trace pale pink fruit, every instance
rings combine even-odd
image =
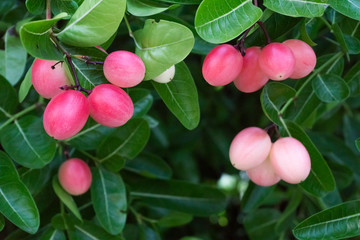
[[[315,69],[317,58],[316,60],[316,55],[313,49],[306,43],[300,40],[294,39],[290,39],[285,41],[284,40],[283,44],[290,48],[292,51],[295,57],[295,66],[294,71],[290,78],[295,79],[303,78],[313,71],[314,67]]]
[[[145,66],[142,60],[135,54],[131,52],[125,51],[116,51],[109,54],[106,58],[104,62],[103,71],[106,78],[109,82],[117,86],[125,88],[132,87],[138,85],[143,79],[145,75]]]
[[[259,65],[261,69],[270,79],[279,81],[284,80],[288,78],[293,74],[295,65],[295,58],[293,53],[290,48],[285,45],[281,43],[270,43],[262,49],[261,53],[259,57]]]
[[[59,171],[58,178],[61,185],[65,191],[72,195],[80,195],[88,191],[91,185],[92,179],[92,175],[89,166],[85,162],[80,159],[76,158],[72,158],[67,160],[60,165]]]
[[[269,159],[268,157],[267,159],[258,166],[255,167],[251,169],[247,170],[247,173],[251,181],[252,181],[256,184],[262,186],[271,186],[275,184],[280,181],[280,177],[276,175]]]
[[[56,139],[63,140],[71,137],[78,133],[84,126],[88,118],[89,114],[89,104],[87,99],[81,92],[73,90],[66,90],[51,99],[46,108],[44,113],[43,120],[44,128],[48,135]]]
[[[287,182],[292,184],[296,184],[301,182],[305,180],[309,174],[311,169],[311,164],[310,157],[308,152],[302,143],[296,139],[291,137],[285,137],[277,140],[273,145],[271,149],[270,156],[270,160],[274,170],[277,175],[283,180]]]
[[[234,80],[238,76],[242,69],[243,62],[243,58],[240,52],[232,46],[228,44],[223,44],[214,48],[209,52],[204,61],[202,68],[203,77],[210,85],[215,86],[223,86],[228,84]]]
[[[97,122],[105,126],[112,127],[117,127],[125,124],[132,116],[134,112],[134,106],[132,100],[126,92],[120,88],[111,84],[102,84],[95,87],[89,97],[88,97],[90,109],[90,116]]]
[[[238,76],[234,81],[235,86],[241,91],[247,93],[255,92],[261,88],[266,84],[269,79],[266,74],[262,72],[258,63],[258,59],[261,51],[260,47],[249,47],[246,51],[244,58],[242,70]]]
[[[247,170],[255,167],[261,164],[267,157],[270,151],[272,143],[270,138],[266,131],[262,129],[255,127],[250,127],[241,131],[236,135],[231,144],[229,152],[230,161],[234,167],[240,170]]]
[[[32,83],[36,91],[43,97],[48,99],[53,97],[62,92],[61,87],[66,85],[70,85],[70,82],[66,75],[64,63],[59,63],[56,61],[52,61],[39,59],[35,59],[32,67],[31,74]]]

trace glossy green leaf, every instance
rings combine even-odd
[[[262,10],[259,8],[253,5],[251,0],[230,0],[226,1],[220,0],[204,0],[202,2],[197,10],[195,18],[195,28],[200,37],[209,42],[214,43],[222,43],[227,42],[239,36],[243,32],[259,20],[262,14]]]
[[[20,38],[23,45],[28,53],[34,57],[43,59],[48,60],[62,60],[63,54],[56,48],[55,44],[51,41],[50,37],[51,31],[52,33],[51,27],[55,25],[58,21],[67,17],[68,16],[66,13],[62,13],[49,20],[42,20],[34,21],[24,24],[20,29]]]
[[[312,82],[312,86],[317,96],[321,101],[329,103],[330,102],[340,102],[344,100],[349,96],[350,92],[349,88],[346,82],[340,77],[336,75],[332,74],[321,75],[319,74]]]
[[[252,182],[249,182],[249,186],[247,188],[241,203],[242,204],[242,208],[244,212],[251,212],[260,206],[271,193],[273,193],[275,186],[267,187],[258,186]]]
[[[345,40],[344,33],[343,34],[342,30],[338,24],[333,24],[332,27],[332,31],[337,41],[345,53],[348,52],[348,45],[347,45]]]
[[[40,218],[38,210],[32,197],[28,190],[25,186],[20,180],[17,172],[15,167],[10,159],[4,152],[0,151],[0,212],[10,221],[18,227],[24,231],[34,234],[38,230],[40,222]]]
[[[82,218],[78,208],[76,204],[71,195],[68,194],[61,186],[59,182],[58,177],[59,176],[55,175],[52,180],[52,184],[54,191],[64,205],[80,220],[82,220]]]
[[[53,228],[49,228],[41,237],[39,240],[66,240],[66,236],[64,232]]]
[[[360,2],[357,0],[328,0],[329,3],[331,7],[335,9],[335,10],[348,17],[358,20],[360,20]]]
[[[68,231],[69,239],[72,240],[124,240],[123,238],[118,236],[114,236],[108,233],[102,228],[89,221],[85,221],[82,223],[76,221],[73,227]]]
[[[92,174],[91,197],[96,216],[99,221],[103,227],[106,231],[113,235],[119,234],[123,230],[126,220],[127,212],[127,208],[126,189],[123,181],[120,175],[111,172],[101,168],[92,168]]]
[[[126,240],[145,240],[143,239],[150,240],[161,240],[161,238],[158,232],[151,228],[145,225],[141,225],[127,224],[124,230],[123,235]]]
[[[134,112],[133,117],[143,117],[150,109],[153,103],[153,96],[152,96],[150,91],[146,89],[136,88],[131,88],[133,89],[129,89],[128,93],[133,102],[134,106]]]
[[[22,82],[21,83],[19,91],[19,102],[25,101],[24,100],[28,94],[32,86],[31,74],[32,66],[28,69],[28,70]]]
[[[133,15],[135,16],[139,16],[141,17],[154,15],[162,12],[167,10],[170,7],[157,2],[146,0],[127,0],[127,11]]]
[[[126,0],[84,0],[83,2],[75,12],[66,26],[57,36],[63,42],[69,45],[83,47],[90,47],[103,44],[116,32],[124,15],[126,6]]]
[[[276,232],[281,233],[282,230],[286,229],[286,225],[287,227],[290,221],[291,223],[291,218],[292,216],[296,211],[301,202],[302,198],[302,191],[298,190],[300,189],[295,189],[292,193],[291,197],[289,200],[285,209],[282,213],[275,226],[275,228]]]
[[[0,140],[3,147],[8,154],[18,163],[28,168],[41,168],[50,162],[55,155],[56,149],[56,141],[47,135],[43,127],[42,119],[32,116],[26,116],[19,120],[15,120],[13,124],[6,126],[1,132]],[[21,148],[21,151],[17,150]]]
[[[5,225],[5,219],[2,214],[1,216],[0,214],[0,231],[2,231],[4,229]]]
[[[19,37],[14,28],[10,28],[5,35],[5,72],[5,76],[7,80],[12,84],[10,85],[15,85],[20,79],[25,69],[27,55],[26,51],[22,45]]]
[[[360,229],[358,225],[360,218],[360,201],[350,201],[331,208],[325,210],[313,215],[305,220],[298,224],[293,231],[294,235],[300,240],[304,239],[314,239],[312,240],[323,239],[331,240],[334,239],[343,239],[352,237],[360,235]]]
[[[0,75],[5,77],[6,73],[5,68],[5,50],[0,50]]]
[[[51,0],[51,11],[56,15],[62,12],[65,12],[71,15],[74,14],[78,7],[78,5],[76,1],[72,0]]]
[[[200,4],[202,0],[158,0],[156,1],[163,2],[171,3],[186,4]]]
[[[182,62],[176,65],[175,75],[172,81],[166,84],[153,82],[153,85],[160,96],[166,105],[169,109],[177,118],[183,125],[187,129],[191,130],[197,127],[199,123],[200,119],[200,111],[196,86],[190,72],[185,63]]]
[[[41,14],[45,9],[45,7],[46,1],[42,0],[26,0],[25,5],[26,3],[26,8],[27,8],[29,12],[35,15]]]
[[[159,220],[157,223],[160,227],[170,228],[171,227],[181,226],[186,224],[190,223],[193,219],[192,215],[184,213],[179,212],[171,211],[169,215],[167,215]]]
[[[194,43],[194,36],[190,29],[181,24],[164,20],[157,21],[148,18],[145,23],[144,28],[134,33],[136,41],[136,49],[135,53],[141,58],[145,65],[146,70],[145,79],[151,79],[158,76],[167,69],[185,59],[186,56],[190,53]]]
[[[319,17],[323,15],[325,10],[328,6],[327,1],[321,0],[264,0],[264,6],[265,6],[270,9],[281,14],[294,17],[309,17],[307,18]]]
[[[98,151],[98,157],[101,158],[101,162],[107,161],[113,157],[119,156],[123,158],[132,159],[138,155],[142,150],[145,146],[149,138],[150,134],[150,129],[147,122],[142,119],[138,119],[134,118],[136,119],[132,119],[124,125],[118,128],[99,146]]]
[[[357,38],[350,35],[344,34],[344,37],[345,41],[348,51],[349,54],[359,54],[360,52],[360,40]]]
[[[278,210],[272,209],[260,209],[245,217],[244,222],[244,226],[247,233],[249,237],[253,240],[260,239],[275,240],[279,239],[279,237],[274,230],[276,224],[280,216],[280,212]]]
[[[281,125],[282,124],[279,118],[280,111],[282,106],[289,100],[295,96],[296,92],[295,90],[287,85],[280,83],[275,82],[271,82],[271,83],[266,84],[262,91],[261,96],[261,102],[262,108],[266,116],[273,122],[279,125]]]
[[[9,114],[13,113],[16,109],[18,105],[17,96],[15,90],[10,84],[4,77],[0,76],[0,121],[4,119]],[[0,129],[1,131],[2,127],[0,124]]]
[[[25,185],[33,196],[37,194],[41,191],[42,191],[45,186],[49,181],[51,176],[51,170],[49,166],[49,165],[46,166],[40,169],[27,169],[23,168],[18,170],[21,180]]]

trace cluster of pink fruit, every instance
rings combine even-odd
[[[231,144],[229,154],[232,165],[236,168],[240,170],[246,171],[250,179],[256,184],[262,186],[271,186],[282,180],[291,184],[296,184],[305,180],[309,174],[311,169],[311,163],[309,153],[301,142],[292,137],[288,137],[280,138],[272,144],[269,134],[265,130],[255,127],[250,127],[241,131],[236,135]]]
[[[238,49],[228,44],[223,44],[216,47],[209,52],[204,61],[202,69],[203,77],[210,85],[217,86],[223,86],[233,82],[240,91],[248,93],[257,91],[263,87],[269,79],[277,81],[284,80],[288,78],[297,79],[305,77],[315,68],[316,62],[316,56],[312,48],[303,41],[295,39],[291,39],[280,43],[271,43],[261,49],[260,47],[251,47],[247,49],[244,58]]]

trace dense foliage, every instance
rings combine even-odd
[[[0,238],[8,240],[29,239],[58,239],[124,239],[128,240],[173,239],[189,240],[210,239],[303,239],[347,239],[360,235],[360,151],[360,115],[358,111],[360,104],[360,2],[352,0],[266,0],[262,1],[238,0],[1,0],[0,6],[0,138]],[[31,69],[35,58],[62,62],[74,84],[77,77],[82,88],[89,90],[100,84],[108,83],[104,75],[102,63],[108,54],[119,49],[134,52],[145,63],[145,78],[138,86],[125,89],[134,103],[134,115],[125,125],[113,128],[100,125],[90,118],[78,135],[60,141],[48,136],[43,127],[43,112],[49,100],[40,97],[32,86]],[[243,35],[242,47],[265,46],[269,36],[274,43],[293,38],[303,40],[313,47],[317,56],[317,68],[308,76],[300,80],[270,81],[259,92],[246,94],[238,91],[233,84],[222,87],[214,87],[206,84],[201,72],[203,59],[217,44],[228,43],[236,46]],[[291,136],[299,140],[306,148],[311,158],[311,173],[305,181],[297,185],[290,185],[282,181],[271,187],[261,187],[252,183],[245,173],[234,169],[229,160],[230,142],[239,131],[250,126],[279,130],[282,136]],[[81,158],[91,167],[92,181],[90,190],[81,196],[71,196],[62,188],[58,178],[59,167],[67,158]],[[170,83],[159,83],[151,80],[175,64],[175,77]],[[265,34],[259,26],[258,21],[264,24]]]

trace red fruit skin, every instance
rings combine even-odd
[[[135,54],[131,52],[125,51],[116,51],[109,54],[106,58],[104,62],[103,71],[106,78],[109,82],[117,86],[124,88],[132,87],[138,85],[143,79],[145,75],[145,66],[142,60]]]
[[[316,60],[316,55],[313,49],[306,43],[300,40],[294,39],[291,39],[284,41],[283,44],[290,48],[292,51],[295,57],[295,66],[294,71],[290,78],[295,79],[303,78],[313,71],[316,65],[317,59]]]
[[[228,44],[222,44],[214,48],[209,52],[204,61],[202,68],[203,77],[210,85],[215,86],[223,86],[228,84],[234,80],[238,76],[242,69],[243,62],[243,58],[240,52],[232,46]]]
[[[65,191],[72,195],[80,195],[88,191],[91,185],[92,180],[92,176],[91,171],[89,167],[85,162],[80,159],[76,158],[72,158],[67,160],[60,166],[58,175],[59,181],[61,185]]]
[[[36,91],[43,97],[49,99],[61,93],[62,91],[59,87],[66,85],[70,85],[70,82],[67,77],[65,71],[63,64],[56,61],[52,61],[39,59],[35,59],[32,67],[31,74],[32,83]],[[54,66],[54,69],[51,67]]]
[[[279,176],[276,175],[269,159],[268,157],[265,161],[258,166],[254,168],[248,170],[247,173],[251,181],[258,185],[268,187],[266,186],[271,186],[275,184],[281,180]]]
[[[235,87],[242,92],[249,93],[254,92],[262,88],[266,84],[269,79],[265,73],[263,73],[258,63],[258,61],[261,51],[261,47],[251,47],[246,50],[246,53],[243,59],[243,65],[242,70],[238,76],[234,81]]]
[[[271,147],[271,140],[267,132],[262,129],[255,127],[250,127],[245,129],[244,129],[237,134],[233,140],[230,146],[229,155],[232,165],[236,168],[240,170],[248,170],[257,166],[261,164],[267,157],[270,151]]]
[[[262,49],[261,53],[259,57],[259,65],[261,69],[269,78],[273,80],[280,81],[284,80],[288,78],[293,74],[295,65],[295,57],[293,53],[290,48],[285,45],[281,43],[270,43]]]
[[[66,90],[51,99],[46,108],[44,114],[43,118],[43,122],[44,128],[48,135],[54,138],[59,140],[63,140],[71,137],[78,133],[84,126],[89,116],[89,105],[88,100],[83,94],[78,91],[72,90]]]
[[[275,143],[274,143],[270,152],[270,160],[274,170],[277,175],[283,180],[289,183],[293,184],[297,184],[305,180],[309,174],[311,169],[311,162],[310,157],[306,149],[301,142],[294,138],[291,137],[279,138]]]
[[[95,87],[89,97],[88,97],[90,109],[90,115],[94,120],[102,125],[110,127],[116,127],[124,125],[132,116],[134,112],[134,106],[132,100],[126,92],[120,88],[111,84],[102,84]]]

